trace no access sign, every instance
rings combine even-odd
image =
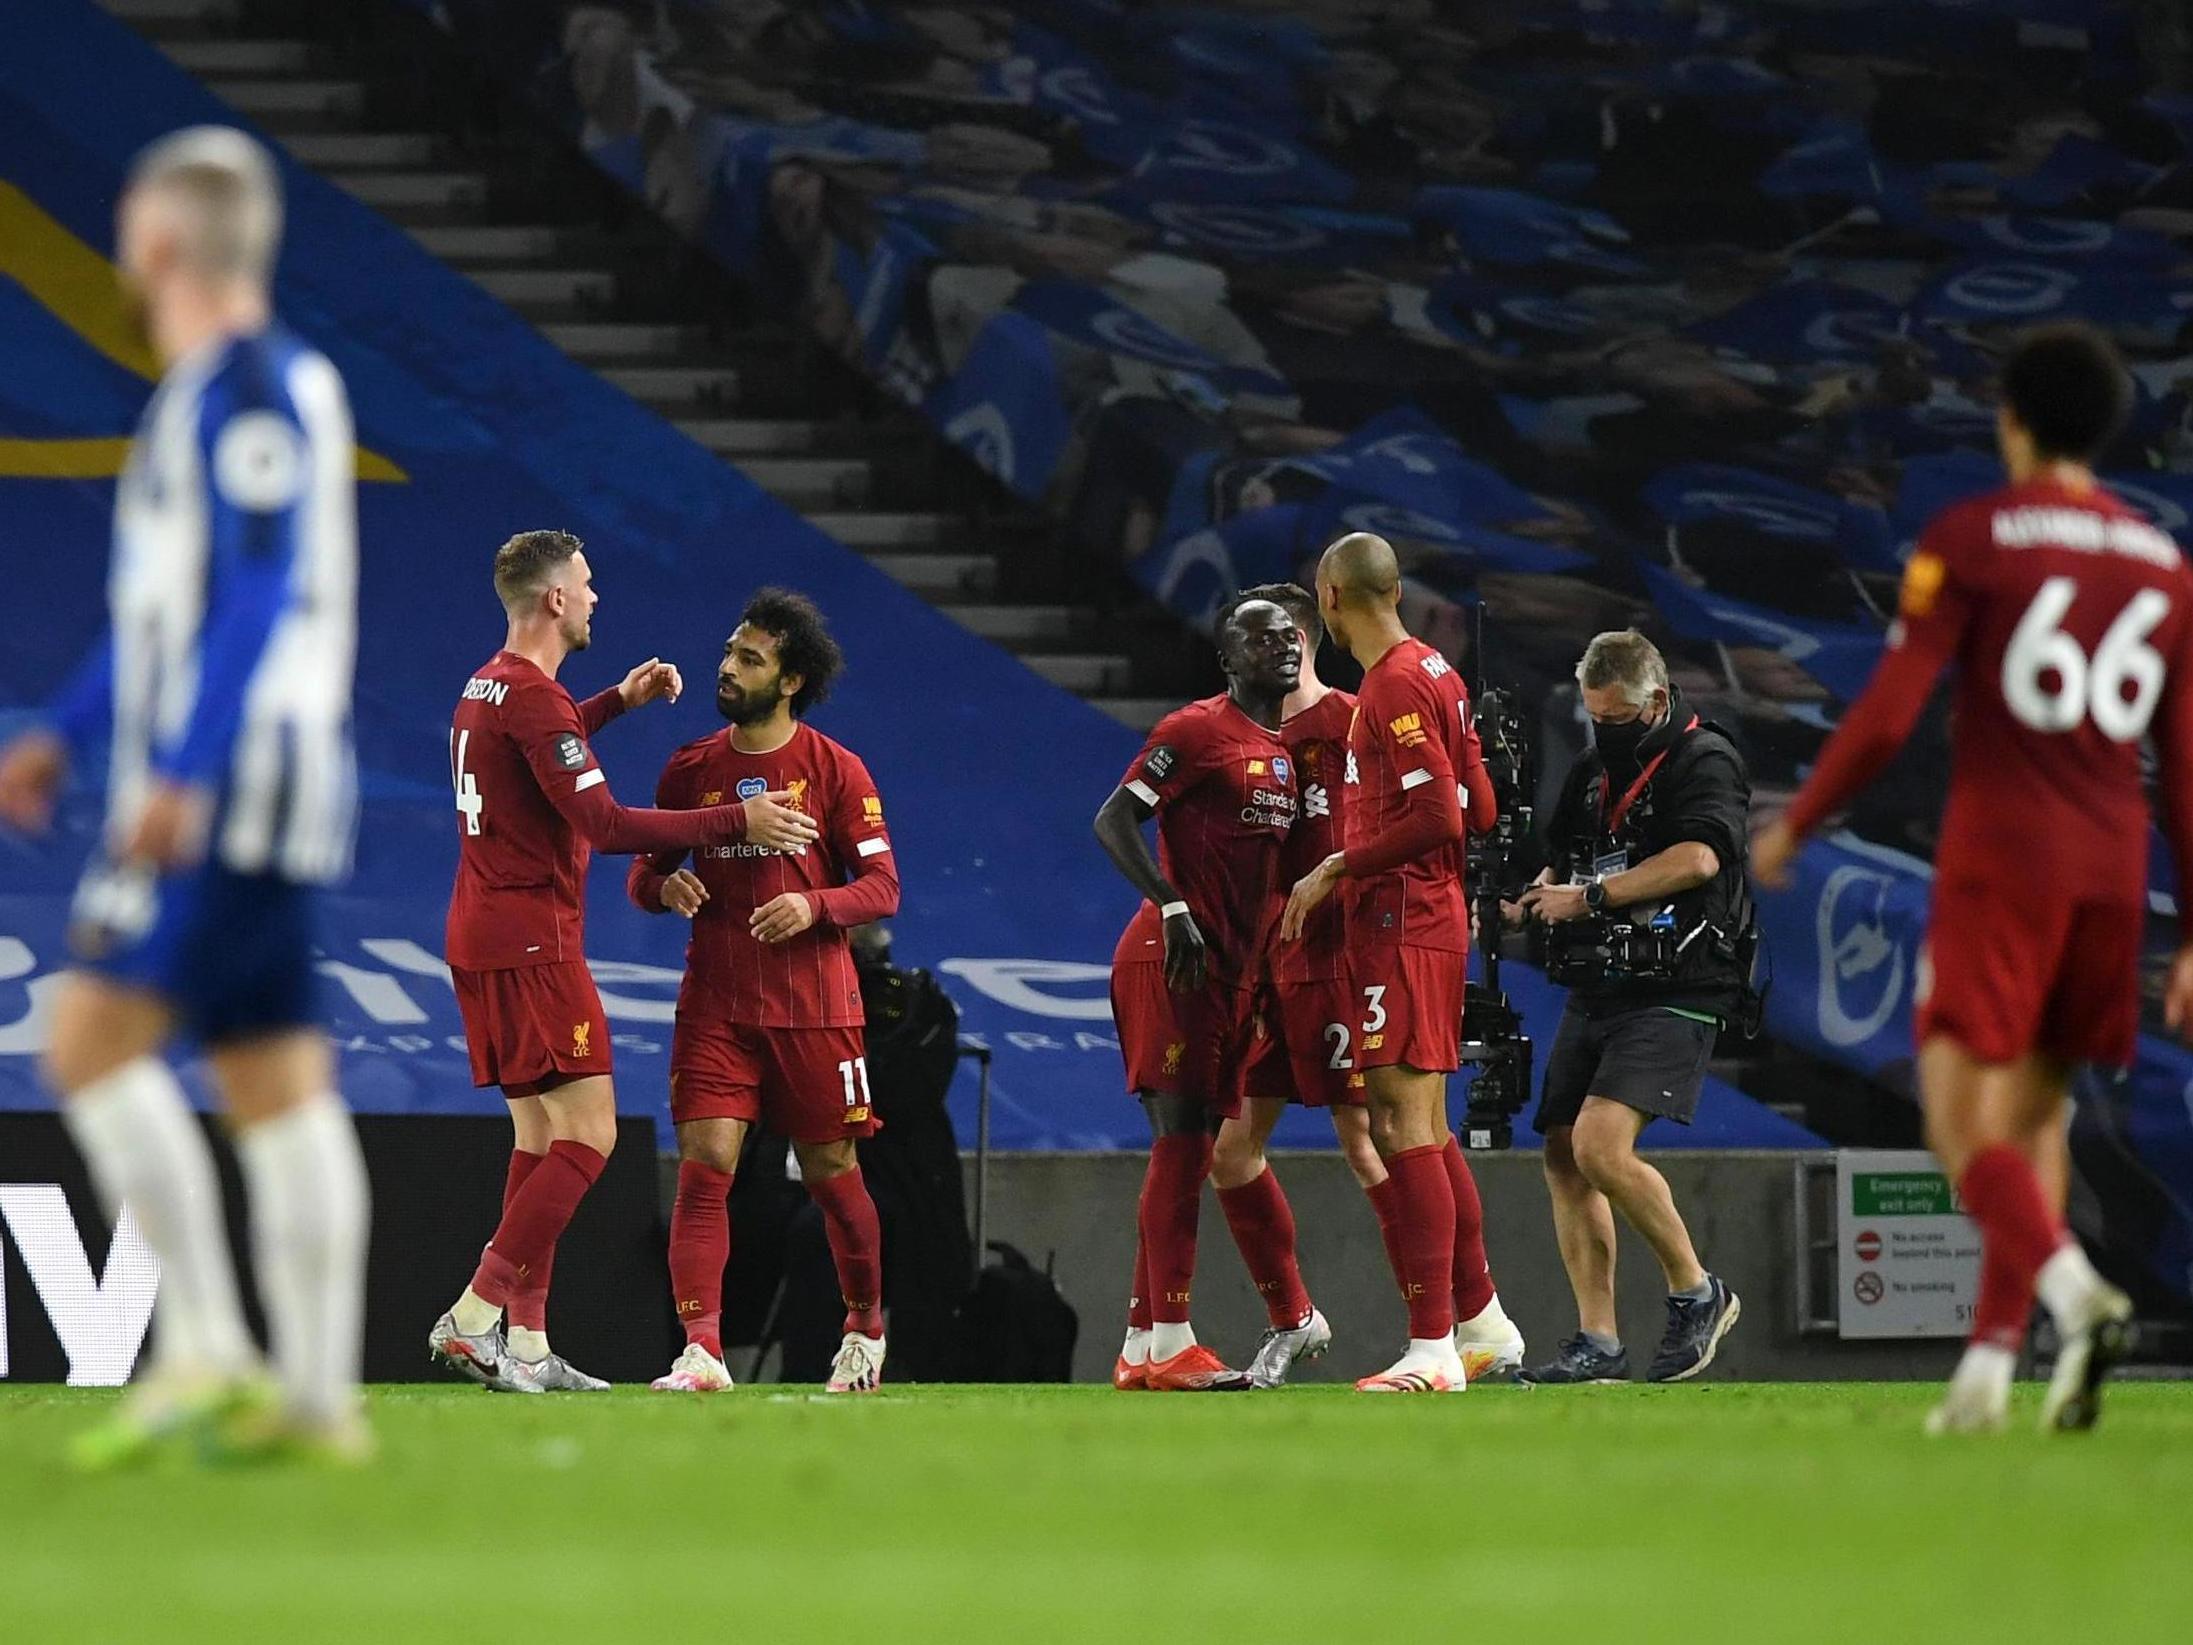
[[[1979,1232],[1958,1207],[1948,1181],[1930,1155],[1914,1151],[1843,1150],[1837,1155],[1837,1214],[1839,1285],[1839,1334],[1845,1338],[1913,1338],[1962,1336],[1968,1329],[1977,1292],[1980,1251]]]

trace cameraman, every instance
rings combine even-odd
[[[1653,1247],[1669,1289],[1667,1329],[1647,1374],[1650,1382],[1682,1381],[1704,1370],[1739,1314],[1738,1297],[1700,1265],[1665,1178],[1634,1152],[1638,1135],[1654,1117],[1690,1123],[1719,1029],[1739,1016],[1749,985],[1749,901],[1745,878],[1750,783],[1730,740],[1687,710],[1656,647],[1635,631],[1601,633],[1575,669],[1593,738],[1563,787],[1547,832],[1550,865],[1516,903],[1502,905],[1510,926],[1536,921],[1572,989],[1548,1060],[1537,1117],[1562,1258],[1578,1304],[1580,1329],[1547,1364],[1523,1370],[1522,1380],[1552,1384],[1628,1380],[1629,1364],[1616,1327],[1612,1203]],[[1609,921],[1643,930],[1605,943]]]

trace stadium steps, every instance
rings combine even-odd
[[[162,40],[193,37],[212,29],[233,27],[241,11],[237,0],[100,0],[102,9],[151,38]]]
[[[1129,589],[1115,568],[1089,566],[1060,542],[1055,528],[1011,498],[906,410],[848,371],[802,331],[756,309],[751,295],[639,209],[536,120],[472,78],[443,36],[388,7],[327,6],[311,0],[100,0],[308,166],[411,233],[421,246],[533,323],[549,341],[641,402],[965,628],[1018,653],[1033,671],[1140,729],[1188,693],[1179,626]]]

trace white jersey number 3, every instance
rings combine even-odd
[[[2165,680],[2165,658],[2145,642],[2170,612],[2170,596],[2153,588],[2134,595],[2105,633],[2090,658],[2060,625],[2076,597],[2078,585],[2071,577],[2055,577],[2043,583],[2014,632],[2003,656],[2001,687],[2006,702],[2018,721],[2042,733],[2069,732],[2089,718],[2105,736],[2119,743],[2134,742],[2146,732]]]

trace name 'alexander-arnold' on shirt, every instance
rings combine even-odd
[[[2172,569],[2182,558],[2173,540],[2144,522],[2061,506],[2030,506],[2003,511],[1991,517],[1991,538],[1999,548],[2054,547],[2089,553],[2113,552]]]

